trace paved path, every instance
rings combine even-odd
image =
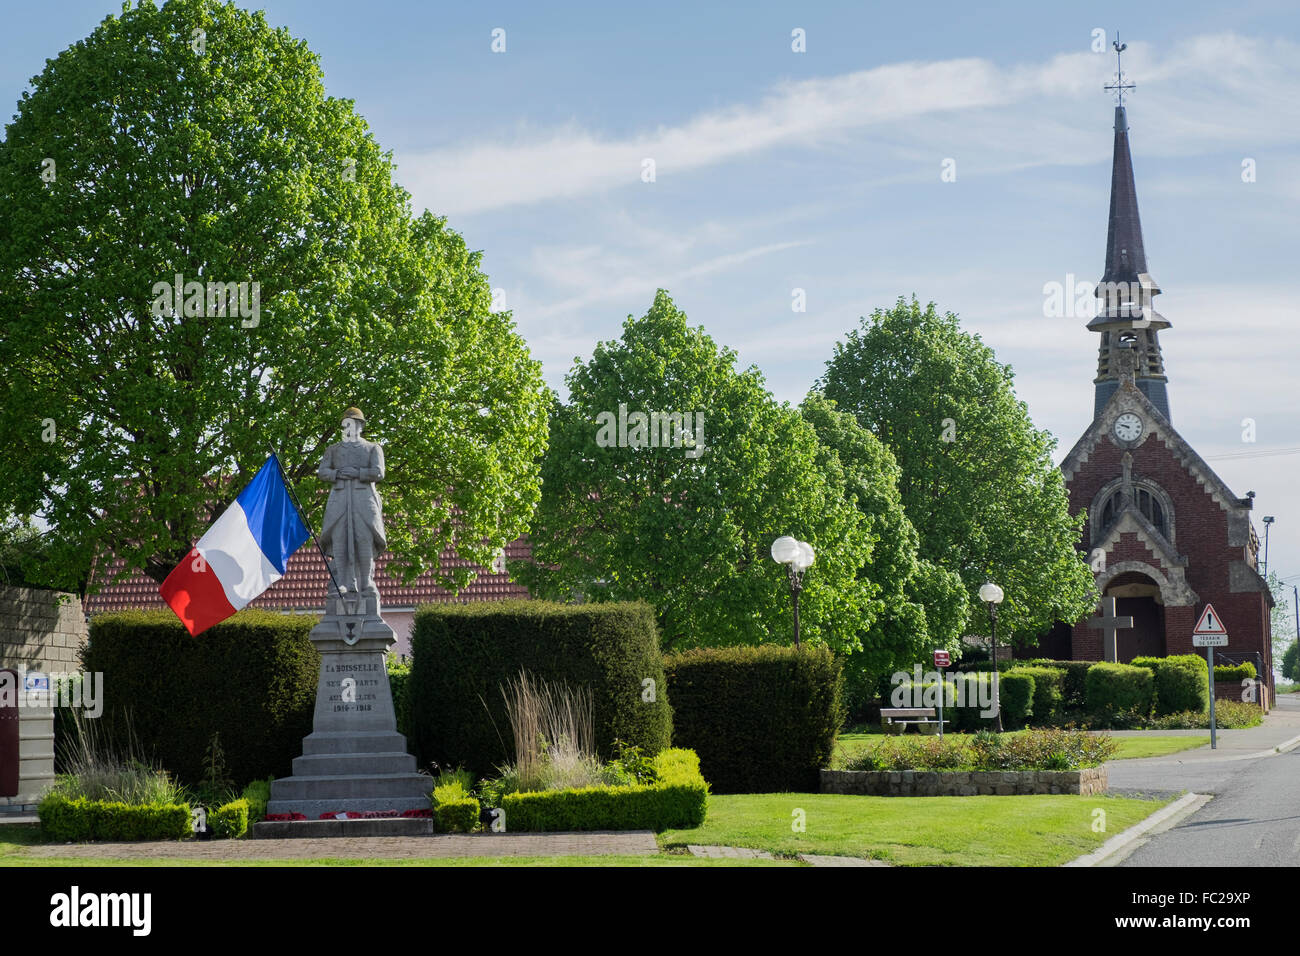
[[[1300,776],[1300,701],[1293,695],[1284,695],[1261,727],[1243,731],[1227,731],[1220,737],[1218,750],[1211,751],[1208,746],[1168,757],[1120,761],[1108,765],[1111,790],[1150,792],[1187,790],[1215,797],[1172,828],[1146,838],[1119,866],[1300,866],[1300,792],[1295,785]]]
[[[174,842],[75,844],[32,846],[24,856],[120,859],[167,858],[201,861],[245,861],[287,859],[415,859],[465,857],[651,855],[660,852],[653,833],[649,831],[618,832],[446,835],[414,837],[365,837],[221,840]]]
[[[717,845],[695,845],[687,844],[687,848],[691,855],[701,858],[722,859],[753,859],[772,860],[777,859],[769,852],[746,848]],[[851,857],[808,854],[800,854],[796,859],[815,867],[885,867],[890,865],[883,861]]]
[[[1208,746],[1164,756],[1116,761],[1108,764],[1108,782],[1112,792],[1151,793],[1190,791],[1216,794],[1221,792],[1243,771],[1245,763],[1259,759],[1265,755],[1275,755],[1275,748],[1300,745],[1300,699],[1295,695],[1281,695],[1276,706],[1259,727],[1243,730],[1228,730],[1218,732],[1218,749],[1212,750]],[[1192,731],[1207,736],[1209,731]],[[1142,732],[1148,735],[1165,732]]]

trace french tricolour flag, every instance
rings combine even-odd
[[[288,558],[310,536],[285,486],[278,460],[272,455],[223,515],[209,528],[186,558],[168,575],[160,588],[160,594],[193,636],[236,613],[284,575]]]

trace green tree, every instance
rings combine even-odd
[[[1297,638],[1294,614],[1292,607],[1293,588],[1291,584],[1285,583],[1275,571],[1269,571],[1267,581],[1274,603],[1271,613],[1271,627],[1273,656],[1276,660],[1291,646],[1295,644]]]
[[[314,477],[320,454],[336,438],[343,408],[361,406],[393,469],[383,486],[396,569],[410,576],[433,565],[453,538],[460,555],[487,564],[495,549],[522,532],[538,497],[547,397],[540,373],[507,314],[491,311],[490,284],[461,237],[427,211],[418,216],[352,102],[325,96],[318,59],[303,43],[254,14],[207,0],[173,0],[160,10],[148,2],[106,20],[87,38],[45,63],[0,143],[0,347],[8,371],[0,388],[0,428],[10,452],[0,476],[0,505],[21,515],[42,514],[58,533],[46,570],[51,577],[75,582],[94,555],[112,552],[161,581],[261,464],[273,442],[313,521],[318,520],[324,491]],[[248,283],[238,307],[214,292],[209,283]],[[179,304],[162,292],[178,273],[190,287]],[[455,588],[470,579],[464,568],[440,570],[440,581]]]
[[[536,565],[512,565],[511,570],[540,597],[610,600],[641,599],[655,607],[665,648],[792,641],[791,603],[786,572],[769,557],[772,541],[786,534],[811,542],[817,561],[805,576],[800,608],[802,638],[845,652],[860,651],[860,635],[874,625],[876,585],[857,576],[874,543],[861,514],[821,469],[822,451],[813,428],[794,409],[773,399],[757,369],[737,370],[735,352],[717,346],[701,328],[693,328],[662,289],[645,317],[626,320],[621,340],[597,344],[589,363],[577,361],[567,377],[569,400],[553,408],[549,447],[544,461],[542,498],[531,531]],[[634,413],[681,413],[695,447],[639,446]],[[627,443],[620,446],[608,423],[625,412],[628,423]]]
[[[987,613],[975,597],[979,585],[990,578],[1003,587],[1007,599],[1000,610],[1000,633],[1028,643],[1058,620],[1074,621],[1096,606],[1093,577],[1078,551],[1084,515],[1070,516],[1062,476],[1050,459],[1055,439],[1034,427],[1026,407],[1013,393],[1013,374],[977,336],[963,332],[955,314],[938,315],[932,302],[923,311],[915,297],[910,304],[901,298],[892,310],[878,310],[837,346],[818,387],[890,448],[901,470],[899,486],[905,512],[920,536],[920,556],[962,577],[970,603],[966,627],[969,633],[988,634]]]
[[[918,556],[919,536],[905,514],[898,485],[902,473],[889,450],[851,414],[837,410],[834,402],[813,391],[800,409],[819,439],[818,468],[833,481],[840,483],[847,498],[861,511],[872,548],[858,575],[873,584],[871,624],[859,637],[862,646],[873,651],[873,666],[861,666],[851,657],[846,668],[853,697],[873,696],[879,678],[897,669],[907,669],[937,648],[957,649],[967,617],[967,598],[960,576]]]
[[[1300,644],[1293,640],[1286,648],[1282,656],[1280,668],[1283,678],[1289,681],[1300,683]]]

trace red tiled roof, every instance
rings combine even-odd
[[[427,603],[456,601],[464,603],[530,597],[526,587],[510,582],[506,574],[497,574],[458,557],[452,549],[445,549],[442,554],[443,568],[469,567],[477,570],[477,576],[467,587],[455,595],[435,585],[429,572],[419,576],[411,586],[404,586],[386,571],[392,553],[387,552],[377,560],[375,577],[383,608],[409,607]],[[277,610],[300,609],[323,609],[329,576],[324,561],[316,547],[310,542],[289,558],[286,575],[251,603],[250,607]],[[87,616],[111,611],[164,608],[158,584],[141,572],[136,572],[88,597],[85,603]],[[528,559],[531,555],[530,542],[520,538],[505,547],[508,559]],[[110,578],[122,568],[121,559],[114,559],[102,577]]]

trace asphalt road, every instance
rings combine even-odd
[[[1284,753],[1250,759],[1189,761],[1160,768],[1159,780],[1153,780],[1149,769],[1142,780],[1123,778],[1133,771],[1120,769],[1124,763],[1112,764],[1112,787],[1148,790],[1183,790],[1215,795],[1205,806],[1170,829],[1153,835],[1118,865],[1127,867],[1230,866],[1300,866],[1300,747]],[[1289,700],[1278,709],[1289,710],[1295,705]]]

